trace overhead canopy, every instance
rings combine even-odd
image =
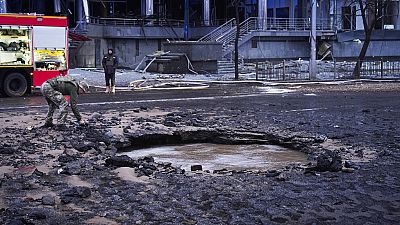
[[[91,39],[86,36],[75,33],[71,31],[69,31],[69,35],[68,38],[75,41],[90,41]]]

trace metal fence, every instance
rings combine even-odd
[[[261,62],[256,62],[254,66],[257,80],[278,81],[310,80],[309,71],[309,61],[299,60],[292,60],[288,61],[284,60],[279,62],[271,62],[267,61]],[[400,60],[388,60],[380,59],[378,60],[364,60],[361,65],[360,72],[360,79],[400,79]],[[338,60],[333,60],[331,61],[318,61],[317,66],[317,80],[324,80],[353,79],[353,71],[357,64],[355,60],[350,61]]]

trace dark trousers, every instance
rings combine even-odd
[[[106,86],[111,86],[115,86],[115,73],[105,73]],[[111,82],[111,85],[110,84]]]

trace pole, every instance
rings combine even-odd
[[[210,24],[210,0],[203,0],[203,21],[205,26],[209,26]]]
[[[258,28],[264,30],[267,24],[267,0],[258,0],[259,4],[258,5]]]
[[[239,78],[239,48],[239,38],[240,28],[239,23],[240,25],[239,8],[239,0],[236,0],[235,3],[235,9],[236,27],[235,44],[235,52],[234,56],[235,66],[235,80],[238,80]]]
[[[187,41],[189,40],[189,34],[188,30],[189,24],[189,0],[185,0],[184,5],[184,40]]]
[[[53,1],[54,7],[54,13],[56,13],[56,14],[61,12],[61,4],[60,0],[55,0]]]
[[[258,81],[259,73],[258,65],[259,66],[258,61],[257,60],[256,65],[256,69],[255,67],[256,71],[256,81]]]
[[[7,13],[7,1],[5,0],[0,0],[0,13]]]
[[[311,33],[310,43],[311,41],[310,47],[311,45],[310,54],[310,64],[309,71],[311,81],[316,79],[317,68],[316,67],[316,9],[317,5],[316,4],[316,0],[312,0],[311,22]]]

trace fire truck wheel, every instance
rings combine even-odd
[[[18,73],[12,73],[8,75],[7,76],[4,81],[4,92],[7,96],[12,97],[16,97],[24,95],[27,90],[27,81],[25,77],[22,74]]]

